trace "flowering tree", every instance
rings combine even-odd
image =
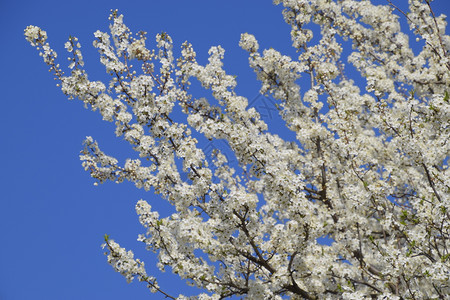
[[[450,36],[445,35],[445,16],[435,16],[428,0],[410,0],[408,14],[389,1],[383,6],[355,0],[274,0],[284,5],[283,17],[291,27],[292,46],[298,51],[298,57],[290,58],[273,49],[260,51],[257,40],[250,34],[242,34],[239,45],[249,53],[249,64],[261,82],[261,92],[276,98],[279,112],[287,127],[296,134],[296,141],[286,141],[271,132],[256,110],[248,107],[247,98],[235,94],[236,79],[222,69],[223,49],[219,46],[209,49],[209,63],[203,66],[196,62],[196,54],[189,42],[182,43],[181,57],[174,59],[172,39],[165,32],[156,36],[156,50],[146,48],[146,32],[132,34],[117,11],[111,13],[110,34],[96,31],[94,44],[111,79],[108,84],[88,79],[77,39],[71,36],[65,46],[70,55],[70,75],[65,75],[56,60],[57,55],[48,45],[46,32],[35,26],[26,27],[25,38],[37,48],[67,96],[80,99],[89,107],[100,112],[104,120],[116,123],[116,136],[123,136],[139,154],[140,159],[129,159],[122,163],[101,151],[97,143],[88,136],[81,157],[85,169],[99,182],[130,180],[140,188],[160,194],[174,206],[174,213],[164,219],[144,200],[137,201],[136,210],[147,232],[138,238],[158,255],[158,267],[163,271],[167,266],[187,282],[206,291],[193,299],[222,299],[235,295],[255,299],[364,299],[413,299],[444,298],[450,294],[450,176],[448,167],[449,139]],[[105,235],[108,262],[129,281],[136,278],[147,283],[150,290],[172,299],[186,299],[190,297],[171,295],[158,284],[155,277],[146,273],[143,262]],[[205,155],[196,137],[201,135],[209,139],[225,140],[239,163],[233,167],[220,149],[213,150],[213,160]],[[364,86],[348,78],[342,60],[344,50],[348,61],[365,79]],[[193,78],[213,94],[211,99],[195,98],[189,88]],[[414,35],[423,46],[417,55],[413,53],[408,38]],[[399,17],[407,19],[412,33],[401,32]],[[174,111],[177,104],[188,118],[186,125]],[[320,27],[320,37],[313,41],[312,22]],[[330,243],[318,243],[319,237],[329,237]]]

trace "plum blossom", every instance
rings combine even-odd
[[[375,5],[369,1],[275,0],[274,4],[283,5],[283,18],[291,28],[290,37],[297,56],[291,57],[273,49],[261,49],[255,35],[242,33],[239,46],[248,53],[250,66],[261,84],[260,92],[274,97],[281,118],[295,137],[289,140],[282,139],[249,103],[248,99],[236,92],[237,78],[224,70],[225,48],[212,46],[205,66],[197,62],[194,48],[187,42],[181,44],[181,56],[176,58],[173,39],[165,32],[155,35],[156,49],[147,49],[145,31],[134,36],[118,11],[111,11],[109,33],[96,31],[94,45],[111,80],[105,83],[90,80],[84,66],[80,43],[72,36],[65,45],[70,57],[67,76],[56,62],[57,55],[47,41],[47,33],[35,25],[25,28],[25,39],[37,49],[69,99],[79,98],[86,107],[99,112],[105,121],[114,122],[116,135],[125,139],[140,157],[121,161],[105,153],[92,137],[87,137],[80,158],[84,167],[98,183],[131,181],[139,188],[156,193],[173,206],[172,214],[163,216],[153,209],[151,201],[139,200],[135,207],[144,232],[137,237],[155,256],[157,267],[162,271],[170,269],[188,284],[204,290],[197,296],[171,295],[156,282],[157,275],[147,275],[143,262],[106,235],[104,246],[109,264],[129,282],[135,278],[146,283],[149,289],[171,299],[222,299],[235,296],[250,299],[442,299],[450,294],[450,177],[448,164],[450,133],[450,52],[445,17],[436,15],[429,0],[410,0],[408,13],[389,0],[386,5]],[[210,156],[202,145],[202,138],[224,141],[234,154],[234,164],[218,149],[213,149]],[[196,97],[189,88],[195,79],[210,94],[206,97]],[[417,54],[412,51],[412,36],[425,43]],[[413,32],[401,31],[400,18],[405,18]],[[359,73],[354,79],[345,62]]]

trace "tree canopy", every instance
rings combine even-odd
[[[207,65],[197,63],[195,50],[188,42],[182,43],[180,56],[175,59],[172,38],[165,32],[156,35],[156,49],[148,48],[146,32],[132,33],[116,10],[111,12],[109,33],[96,31],[94,44],[111,79],[105,83],[88,79],[77,37],[70,37],[65,46],[69,54],[69,75],[57,64],[57,54],[48,44],[46,31],[31,25],[25,29],[25,37],[40,53],[69,99],[76,98],[116,126],[116,134],[129,142],[140,158],[121,162],[102,151],[93,137],[87,137],[81,157],[83,166],[98,183],[131,181],[139,188],[159,194],[175,208],[173,214],[162,218],[148,201],[139,200],[135,209],[146,232],[138,237],[157,257],[159,270],[166,268],[205,292],[197,296],[172,295],[157,283],[157,274],[147,274],[144,263],[109,237],[104,236],[108,262],[130,282],[135,278],[146,283],[151,291],[172,299],[221,299],[238,296],[254,299],[416,299],[443,298],[450,294],[450,179],[448,165],[449,144],[450,36],[444,34],[447,24],[444,16],[435,15],[429,0],[410,0],[407,12],[389,0],[386,5],[375,5],[368,1],[342,0],[274,0],[284,6],[283,17],[291,29],[292,44],[298,55],[292,58],[272,48],[261,50],[255,36],[243,33],[238,46],[248,52],[250,66],[261,83],[260,93],[276,99],[278,112],[296,140],[285,140],[275,133],[246,98],[235,93],[236,77],[225,72],[223,65],[224,49],[220,46],[211,47]],[[198,137],[225,141],[238,162],[232,164],[220,148],[206,154]],[[195,81],[210,92],[211,97],[196,97],[190,84]],[[401,18],[407,21],[409,29],[401,28]],[[328,243],[318,241],[326,236]]]

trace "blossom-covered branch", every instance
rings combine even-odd
[[[158,193],[175,208],[172,214],[164,219],[143,199],[135,207],[145,231],[138,239],[157,255],[157,267],[163,271],[168,267],[184,281],[206,291],[196,297],[172,296],[157,284],[156,275],[148,276],[143,263],[108,237],[105,243],[109,263],[129,281],[136,277],[147,284],[150,290],[172,299],[224,299],[235,295],[255,299],[282,299],[286,296],[296,299],[418,299],[443,298],[450,293],[450,177],[448,165],[450,132],[450,37],[446,34],[445,16],[436,16],[428,0],[410,0],[407,14],[390,0],[386,5],[375,5],[367,1],[343,0],[275,0],[274,4],[282,4],[284,20],[291,26],[292,44],[299,57],[289,57],[274,49],[260,50],[257,39],[249,33],[242,34],[239,45],[249,54],[249,63],[261,84],[260,92],[276,98],[279,114],[297,139],[288,141],[274,133],[245,97],[237,94],[235,77],[225,72],[222,61],[226,51],[220,46],[211,47],[207,65],[198,64],[193,46],[186,42],[181,45],[181,57],[174,58],[172,38],[166,33],[157,34],[155,49],[148,48],[146,32],[132,33],[116,10],[111,13],[110,33],[96,31],[94,44],[111,79],[105,83],[88,80],[77,38],[71,36],[65,46],[69,54],[69,76],[64,73],[56,62],[57,56],[48,44],[46,31],[31,25],[25,31],[26,39],[37,48],[67,96],[78,99],[116,126],[116,135],[124,138],[139,155],[139,159],[129,159],[122,163],[104,152],[92,137],[87,138],[81,156],[83,166],[97,182],[130,180],[139,188]],[[198,136],[226,141],[238,163],[233,165],[219,148],[214,150],[211,158],[203,149]],[[196,98],[189,89],[194,79],[211,92],[211,99]],[[414,50],[409,40],[413,36],[424,43],[420,51]],[[399,18],[405,18],[411,28],[401,29]],[[344,59],[359,73],[349,72]],[[184,119],[176,111],[176,104],[185,115]],[[351,77],[366,79],[360,85]],[[311,24],[320,27],[320,33],[312,30]],[[329,243],[319,242],[325,236]]]

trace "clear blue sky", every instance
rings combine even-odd
[[[136,201],[142,198],[163,211],[163,215],[170,213],[170,207],[153,194],[138,190],[130,183],[119,184],[108,183],[95,187],[92,178],[82,168],[78,156],[85,136],[90,135],[97,139],[104,151],[121,159],[134,155],[126,143],[115,137],[112,124],[103,122],[99,114],[84,109],[80,101],[69,102],[58,88],[35,49],[28,45],[23,36],[24,27],[31,24],[39,26],[47,31],[51,45],[60,55],[60,64],[65,65],[64,43],[70,35],[79,37],[87,68],[91,80],[105,78],[96,50],[92,47],[93,33],[98,29],[107,31],[109,10],[118,8],[125,16],[125,22],[133,31],[144,30],[149,33],[148,45],[154,45],[154,35],[164,30],[172,36],[176,50],[186,40],[192,43],[200,61],[206,63],[208,49],[216,44],[225,48],[225,68],[229,73],[238,75],[238,93],[248,98],[268,122],[274,115],[274,111],[265,110],[260,98],[254,99],[258,95],[259,85],[252,70],[248,68],[247,53],[238,47],[240,33],[247,32],[254,34],[263,48],[272,47],[292,56],[296,52],[290,48],[289,28],[283,21],[280,7],[274,7],[270,1],[253,0],[243,1],[234,0],[222,1],[151,1],[131,2],[111,0],[107,1],[0,1],[2,39],[0,50],[1,101],[2,109],[0,124],[2,131],[0,184],[2,191],[0,202],[0,299],[163,299],[161,295],[150,294],[142,282],[129,284],[108,265],[100,247],[104,233],[108,233],[123,246],[134,250],[135,254],[146,262],[149,274],[157,274],[154,255],[146,251],[141,243],[136,241],[137,235],[144,232],[133,209]],[[191,290],[169,272],[160,278],[161,287],[174,295]],[[435,3],[437,13],[450,13],[450,2],[440,0]]]

